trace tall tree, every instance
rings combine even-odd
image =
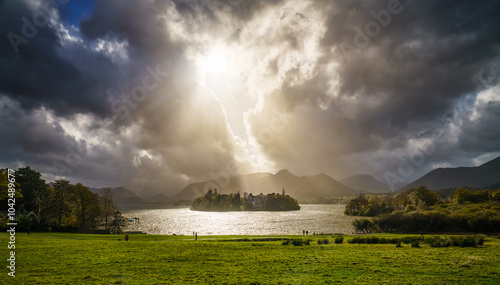
[[[72,200],[75,206],[74,210],[78,225],[81,230],[85,230],[92,226],[92,223],[95,223],[95,219],[98,217],[99,205],[99,200],[97,195],[91,192],[88,188],[84,186],[80,183],[73,186]]]
[[[115,234],[122,233],[123,228],[125,223],[125,218],[122,216],[120,211],[118,209],[114,214],[113,220],[110,227],[110,231]]]
[[[41,174],[27,166],[28,167],[19,168],[16,172],[16,182],[19,183],[21,189],[23,189],[23,199],[21,199],[21,204],[26,210],[30,211],[37,210],[37,206],[35,200],[36,192],[42,193],[47,191],[47,187],[45,183],[45,180],[41,179]]]
[[[34,191],[34,200],[36,209],[38,216],[38,223],[40,224],[44,223],[45,218],[45,214],[50,207],[51,199],[52,194],[54,190],[50,187],[47,185],[44,186],[46,187],[40,188]]]
[[[22,201],[26,210],[31,211],[36,211],[38,219],[38,223],[42,223],[43,218],[42,213],[49,205],[50,196],[51,192],[51,188],[46,185],[45,180],[41,179],[41,174],[27,166],[28,167],[19,168],[16,172],[16,180],[19,184],[23,192],[23,197]]]
[[[68,180],[63,179],[59,179],[54,182],[52,187],[54,191],[52,193],[52,208],[54,209],[57,225],[57,226],[61,226],[62,222],[64,216],[70,212],[70,208],[69,201],[71,195],[72,187],[73,187]]]
[[[105,225],[105,229],[107,230],[109,229],[108,225],[110,220],[116,212],[117,210],[117,206],[113,199],[113,193],[111,187],[108,187],[100,189],[100,198],[102,209],[102,214],[104,219]]]

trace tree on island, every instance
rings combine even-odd
[[[215,189],[209,189],[207,193],[203,196],[195,198],[192,203],[191,210],[208,211],[280,211],[299,210],[300,208],[297,201],[288,195],[285,195],[284,187],[282,194],[273,193],[265,195],[261,193],[255,196],[251,193],[247,194],[245,191],[243,199],[241,196],[240,192],[228,194],[221,194]]]

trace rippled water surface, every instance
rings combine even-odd
[[[302,234],[302,230],[306,230],[310,233],[353,233],[352,221],[357,218],[343,215],[345,205],[301,205],[301,210],[284,212],[206,212],[192,211],[187,207],[165,208],[155,208],[145,205],[132,205],[122,207],[123,217],[130,218],[136,217],[140,219],[140,223],[128,222],[126,231],[141,231],[150,234],[170,234],[191,235],[194,231],[201,235],[267,235],[290,234]]]

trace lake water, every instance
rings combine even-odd
[[[191,235],[194,231],[201,235],[285,235],[302,234],[302,230],[307,230],[310,234],[317,233],[341,233],[348,234],[355,233],[351,222],[357,218],[343,215],[345,205],[301,205],[301,210],[297,211],[277,212],[208,212],[192,211],[187,207],[178,207],[160,208],[149,205],[129,205],[121,207],[123,216],[127,218],[140,218],[139,222],[127,222],[125,231],[141,231],[149,234],[178,235]]]

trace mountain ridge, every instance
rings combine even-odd
[[[338,181],[341,183],[355,189],[360,190],[366,191],[372,193],[386,193],[391,192],[390,187],[386,184],[381,182],[376,179],[371,175],[367,174],[360,174],[345,178]]]
[[[468,187],[482,187],[495,184],[500,182],[500,156],[479,166],[471,167],[441,168],[434,169],[418,179],[397,190],[398,192],[421,186],[426,186],[432,190],[451,188]]]

